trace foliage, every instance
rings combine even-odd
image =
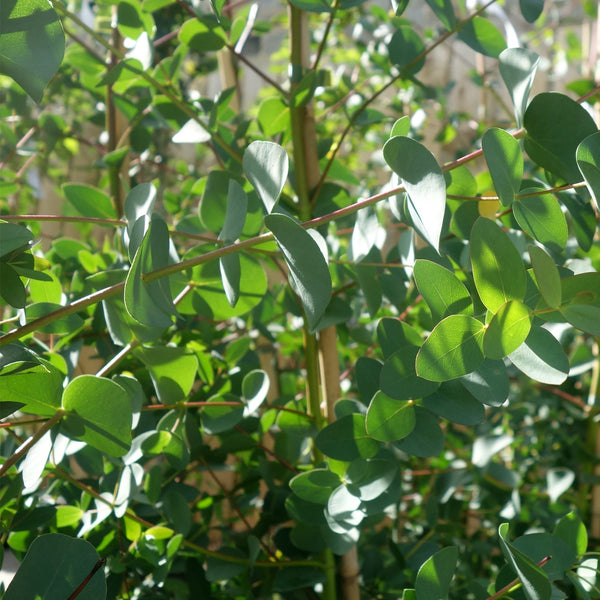
[[[597,456],[600,307],[596,213],[600,187],[599,133],[589,110],[597,90],[589,80],[570,84],[582,97],[551,91],[530,95],[539,60],[531,38],[510,49],[491,17],[494,0],[470,11],[449,0],[426,0],[437,27],[419,28],[405,0],[387,9],[363,0],[289,0],[285,29],[290,50],[274,58],[269,74],[252,62],[243,47],[270,31],[256,4],[162,0],[79,1],[13,0],[1,4],[0,280],[3,309],[0,327],[1,539],[23,563],[2,599],[302,598],[513,599],[598,598]],[[500,79],[513,106],[508,117],[482,119],[444,165],[428,147],[423,107],[436,107],[437,142],[454,141],[461,122],[473,119],[448,110],[448,89],[432,80],[426,71],[434,49],[455,41],[491,68],[473,74],[474,84],[497,98]],[[249,69],[264,85],[259,102],[242,111],[236,70]],[[518,3],[532,31],[543,31],[552,8],[540,0]],[[50,215],[36,214],[36,175],[65,202]],[[217,69],[225,84],[213,99],[198,88]],[[71,225],[68,236],[45,233],[55,223]],[[80,158],[93,182],[68,167]]]

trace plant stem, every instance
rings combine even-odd
[[[23,457],[24,457],[34,444],[38,442],[45,434],[67,414],[66,410],[60,409],[51,417],[13,454],[4,462],[0,468],[0,478],[15,464]]]

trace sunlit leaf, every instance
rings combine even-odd
[[[485,132],[482,138],[482,149],[498,196],[504,206],[510,206],[514,200],[515,194],[519,191],[523,174],[524,163],[521,149],[518,141],[506,131],[496,128],[491,128]]]
[[[439,322],[419,350],[416,359],[416,371],[419,376],[432,381],[445,381],[465,375],[479,368],[483,362],[484,358],[482,347],[485,328],[484,324],[472,317],[465,315],[451,315]]]
[[[457,564],[458,556],[458,548],[451,546],[442,549],[425,561],[418,571],[415,582],[415,588],[417,599],[443,599],[448,598],[450,584]]]
[[[508,302],[499,308],[488,324],[483,339],[483,348],[485,356],[492,359],[502,359],[520,346],[528,336],[531,326],[532,317],[530,309],[522,302],[515,300]]]
[[[243,160],[244,172],[256,190],[266,208],[268,213],[272,212],[278,200],[287,178],[288,170],[288,159],[287,154],[281,146],[272,142],[262,141],[255,141],[250,144],[244,153]]]
[[[503,305],[510,300],[524,300],[527,284],[526,272],[518,251],[505,233],[491,220],[484,218],[479,218],[474,224],[471,234],[470,253],[474,279],[476,287],[483,304],[494,313]]]
[[[401,179],[408,195],[408,212],[418,233],[437,250],[444,218],[446,199],[446,186],[444,177],[440,168],[433,155],[420,143],[410,138],[401,136],[395,136],[388,140],[384,146],[383,151],[386,162]]]
[[[540,58],[536,53],[524,48],[508,48],[499,55],[499,71],[507,87],[512,100],[518,125],[521,126],[527,105],[531,88]]]
[[[414,428],[416,422],[414,408],[414,403],[410,401],[400,401],[390,397],[379,390],[373,397],[368,407],[366,418],[366,430],[370,437],[380,441],[395,441],[407,436]]]

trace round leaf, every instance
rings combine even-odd
[[[483,338],[483,348],[485,356],[492,359],[501,359],[517,349],[525,340],[530,331],[532,318],[530,309],[522,302],[516,300],[507,302],[496,313],[488,324]]]
[[[414,403],[410,401],[408,402],[400,401],[390,397],[381,391],[377,391],[370,402],[366,417],[366,429],[368,434],[373,438],[380,441],[395,441],[407,436],[414,428],[416,420],[415,421]]]

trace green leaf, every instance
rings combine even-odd
[[[25,307],[27,300],[25,287],[18,273],[9,265],[4,262],[0,262],[0,296],[6,303],[15,308],[21,308]]]
[[[366,459],[360,458],[353,461],[349,466],[345,475],[345,483],[349,491],[353,494],[357,496],[363,501],[368,502],[374,500],[383,494],[390,486],[394,480],[398,471],[398,466],[394,461],[383,459]]]
[[[491,220],[484,218],[479,218],[472,228],[470,244],[470,251],[474,282],[482,302],[491,312],[496,312],[502,305],[511,300],[524,300],[527,284],[527,278],[526,271],[518,251],[505,233]]]
[[[408,136],[410,129],[410,118],[406,115],[396,120],[392,127],[390,134],[390,137],[401,136]]]
[[[229,202],[230,184],[233,179],[233,174],[227,171],[216,170],[212,170],[208,175],[199,207],[199,215],[202,222],[208,229],[216,233],[220,233],[224,229],[227,212],[227,206]],[[237,193],[232,191],[236,198],[234,202],[238,204],[242,202]]]
[[[560,306],[562,297],[560,275],[557,267],[553,259],[543,250],[536,246],[529,246],[529,252],[532,266],[536,282],[543,298],[550,307],[557,308]]]
[[[261,103],[259,109],[257,119],[262,132],[265,136],[270,137],[288,131],[290,124],[290,114],[289,107],[277,96],[272,98],[268,98]]]
[[[438,264],[428,260],[418,259],[415,263],[413,274],[419,291],[430,308],[434,321],[438,321],[449,315],[460,313],[465,314],[472,314],[473,310],[471,296],[462,282],[457,278],[455,274]]]
[[[181,43],[202,54],[211,51],[217,51],[224,47],[226,43],[226,37],[224,31],[215,19],[207,18],[203,18],[198,16],[185,22],[181,27],[179,31],[178,38]]]
[[[231,243],[238,239],[242,233],[247,213],[247,196],[240,184],[236,181],[232,179],[228,184],[227,204],[224,224],[218,239],[227,243]]]
[[[128,452],[131,442],[132,409],[128,394],[121,386],[111,380],[90,375],[82,375],[72,380],[63,392],[62,407],[69,413],[64,422],[65,429],[73,438],[82,440],[91,446],[110,456],[122,456]]]
[[[326,505],[331,493],[342,483],[338,475],[326,469],[321,468],[317,468],[310,471],[296,475],[290,481],[290,487],[297,496],[307,501],[322,505]]]
[[[551,333],[545,329],[534,325],[524,343],[512,353],[508,357],[515,366],[526,375],[537,381],[551,385],[559,385],[565,381],[569,372],[569,361],[563,350],[561,345]]]
[[[113,219],[117,218],[113,205],[109,197],[101,191],[93,187],[79,184],[65,184],[62,189],[66,198],[76,209],[82,216],[92,218]]]
[[[397,400],[405,400],[422,398],[434,392],[438,386],[437,381],[432,381],[418,376],[415,371],[415,361],[419,348],[411,345],[400,349],[392,354],[385,362],[382,369],[380,377],[380,387],[382,392],[388,396]]]
[[[436,392],[423,399],[423,406],[433,413],[450,421],[461,425],[470,426],[475,425],[483,421],[485,417],[485,410],[481,402],[465,389],[461,382],[457,380],[444,382]],[[367,426],[368,424],[368,414],[367,416]]]
[[[291,218],[281,214],[270,214],[265,219],[265,224],[273,233],[278,244],[282,251],[289,269],[291,282],[303,305],[310,330],[314,331],[320,318],[324,313],[331,296],[331,278],[326,260],[314,238],[304,229]]]
[[[369,436],[376,440],[386,442],[399,440],[411,433],[414,428],[416,421],[413,401],[400,401],[390,397],[381,391],[377,391],[371,400],[367,411],[366,420],[366,430]]]
[[[420,335],[416,329],[406,323],[395,318],[386,317],[380,320],[377,327],[377,339],[386,360],[392,354],[397,351],[408,345],[419,346],[423,343]]]
[[[526,110],[530,92],[540,58],[537,54],[524,48],[508,48],[499,55],[499,70],[511,97],[513,104],[518,126],[522,125],[524,115]]]
[[[73,333],[82,327],[84,323],[83,319],[77,314],[71,314],[58,318],[47,324],[38,328],[38,331],[45,333],[52,333],[56,334],[63,333]],[[43,317],[65,307],[61,305],[48,302],[39,302],[30,305],[24,310],[28,321]]]
[[[154,214],[136,254],[126,279],[124,299],[126,309],[133,319],[144,325],[152,327],[168,327],[172,325],[172,316],[178,315],[172,302],[168,279],[164,278],[146,282],[143,277],[150,272],[167,266],[169,262],[169,232],[163,219]]]
[[[442,23],[447,30],[452,30],[456,24],[457,20],[451,0],[425,0],[431,9]]]
[[[460,28],[457,34],[458,39],[465,43],[476,52],[496,59],[506,47],[506,42],[503,36],[497,28],[488,20],[480,16],[476,16]]]
[[[257,369],[251,371],[245,375],[242,384],[242,395],[246,403],[245,416],[252,414],[257,410],[267,397],[269,389],[270,383],[268,374],[264,370]]]
[[[48,417],[53,416],[60,407],[63,388],[63,374],[49,362],[39,359],[41,364],[21,361],[12,363],[2,368],[0,372],[0,396],[3,402],[17,402],[23,405],[22,412]]]
[[[239,398],[230,393],[211,397],[208,402],[210,403],[203,408],[201,416],[202,426],[204,431],[209,434],[218,434],[230,430],[242,420],[244,415],[244,407]]]
[[[591,247],[594,239],[596,228],[596,218],[594,209],[591,202],[582,199],[581,196],[573,193],[559,193],[559,197],[562,203],[570,214],[577,242],[582,250],[586,253]]]
[[[226,297],[231,307],[235,307],[239,298],[240,290],[241,273],[240,258],[238,253],[219,257],[219,266],[221,274],[223,287]]]
[[[580,171],[585,180],[587,187],[595,201],[597,206],[600,206],[600,132],[596,132],[583,140],[577,148],[576,155],[577,164]]]
[[[409,66],[408,73],[413,74],[417,73],[425,64],[425,59],[423,55],[425,49],[425,45],[420,36],[414,28],[410,26],[399,26],[392,36],[388,44],[388,54],[391,63],[403,69]],[[416,63],[415,60],[422,56]]]
[[[151,217],[157,194],[156,187],[150,183],[143,183],[137,185],[130,190],[126,197],[124,204],[124,211],[128,226],[128,231],[130,235],[135,224],[139,218],[146,216]]]
[[[394,445],[409,455],[423,458],[428,457],[437,456],[443,451],[444,445],[444,435],[436,416],[428,410],[420,406],[415,406],[415,411],[416,421],[414,429],[409,435],[398,441],[394,442]]]
[[[255,141],[248,146],[243,157],[243,167],[245,175],[254,187],[266,208],[268,213],[272,212],[278,200],[287,178],[288,172],[288,157],[286,151],[276,143],[265,141]]]
[[[581,105],[567,96],[559,93],[549,92],[539,94],[533,98],[524,115],[524,126],[527,132],[524,142],[524,148],[533,162],[564,179],[568,183],[575,183],[581,180],[576,158],[578,145],[586,138],[596,132],[597,128],[592,117]]]
[[[519,0],[520,9],[523,16],[527,22],[532,23],[536,21],[542,13],[544,8],[544,0]]]
[[[600,307],[588,304],[580,304],[574,303],[562,307],[560,312],[563,316],[570,324],[586,333],[596,336],[600,336]]]
[[[507,400],[509,393],[509,379],[504,365],[502,361],[493,361],[487,358],[478,369],[471,373],[464,376],[460,379],[461,384],[482,403],[492,406],[500,406]]]
[[[173,404],[185,399],[189,395],[195,380],[198,368],[198,360],[195,354],[188,352],[185,348],[166,346],[158,346],[154,347],[140,348],[135,350],[135,356],[143,362],[153,382],[159,402],[166,404]]]
[[[0,23],[2,24],[0,38],[0,72],[14,79],[32,99],[39,103],[42,99],[44,88],[59,68],[63,59],[65,46],[65,37],[57,13],[46,0],[14,0],[0,2]]]
[[[407,201],[408,211],[417,232],[438,251],[439,243],[445,213],[446,195],[445,179],[439,166],[433,155],[420,143],[410,138],[401,136],[394,136],[385,143],[383,150],[385,161],[401,179],[408,196]]]
[[[316,446],[327,456],[336,460],[349,461],[359,458],[371,458],[376,454],[379,448],[379,443],[367,435],[365,427],[365,416],[355,413],[341,418],[328,425],[320,431],[315,439]]]
[[[560,539],[578,556],[582,555],[586,552],[588,543],[588,537],[586,527],[576,513],[571,512],[562,517],[556,525],[553,534]]]
[[[29,247],[29,243],[34,239],[33,233],[25,227],[14,223],[0,222],[0,257],[3,257],[12,252],[21,248],[25,249]]]
[[[219,549],[219,554],[226,556],[223,558],[216,556],[209,556],[206,561],[206,579],[210,582],[214,582],[230,580],[247,569],[247,556],[241,550],[231,547],[223,547]],[[232,557],[228,561],[227,557]]]
[[[508,523],[502,523],[498,529],[499,533],[501,549],[507,561],[516,573],[522,584],[522,589],[527,600],[550,600],[552,594],[550,581],[544,571],[539,567],[530,559],[511,544],[508,540],[508,531],[509,527]]]
[[[517,349],[526,339],[531,328],[532,315],[529,307],[522,302],[515,300],[508,302],[499,308],[487,325],[483,340],[483,350],[486,357],[493,359],[501,359]]]
[[[437,552],[423,563],[418,572],[415,582],[415,589],[417,600],[442,600],[448,598],[450,584],[457,564],[458,556],[458,548],[451,546],[443,549]]]
[[[559,252],[565,248],[568,237],[568,229],[566,219],[560,205],[554,196],[549,193],[536,193],[538,190],[530,188],[521,192],[522,196],[513,203],[513,211],[515,218],[524,231],[554,252]],[[528,197],[522,197],[528,193],[536,194]]]
[[[277,571],[273,581],[273,591],[278,593],[291,592],[294,590],[309,589],[313,589],[316,585],[325,583],[327,575],[322,569],[313,567],[291,566],[293,567],[285,567]]]
[[[452,315],[439,322],[419,350],[416,359],[416,371],[419,376],[432,381],[445,381],[465,375],[479,368],[483,362],[484,358],[482,347],[485,328],[484,324],[472,317],[465,315]]]
[[[107,591],[105,576],[100,562],[100,557],[93,546],[83,539],[72,538],[62,534],[54,533],[39,536],[31,544],[4,596],[4,600],[22,600],[26,599],[63,600],[72,596],[89,575],[96,569],[91,578],[77,595],[77,600],[96,600],[106,598]]]
[[[331,3],[326,0],[290,0],[291,4],[302,10],[319,13],[328,13],[335,12],[331,5]]]
[[[522,152],[518,141],[506,131],[496,128],[491,128],[485,132],[482,138],[482,149],[498,196],[503,206],[510,206],[520,188],[523,175],[524,162]]]
[[[137,40],[141,33],[146,32],[151,39],[154,33],[155,28],[154,20],[148,11],[143,11],[140,3],[133,0],[119,0],[117,16],[117,23],[118,29],[122,36],[127,37],[133,40]]]

